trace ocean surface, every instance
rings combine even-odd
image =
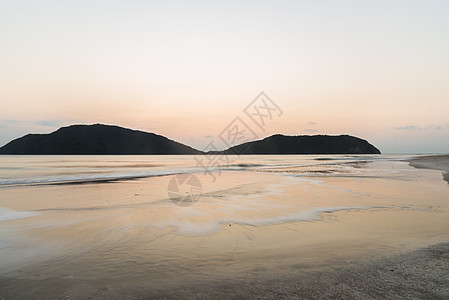
[[[47,283],[49,279],[68,283],[80,280],[110,288],[129,281],[136,286],[168,286],[208,280],[231,282],[253,278],[282,275],[405,251],[448,239],[449,217],[448,184],[442,180],[441,171],[414,169],[406,161],[417,155],[256,155],[252,156],[229,156],[219,161],[206,156],[0,156],[0,279],[0,285],[35,286],[50,289],[58,285]]]
[[[280,174],[284,170],[297,167],[318,167],[324,169],[311,175],[334,175],[349,174],[365,176],[388,172],[400,172],[400,170],[381,170],[381,168],[361,168],[360,165],[376,162],[376,166],[386,162],[403,161],[415,156],[407,155],[326,155],[322,156],[312,155],[265,155],[227,156],[228,160],[224,162],[208,165],[202,162],[208,156],[180,155],[152,155],[118,156],[110,155],[59,156],[45,155],[37,156],[29,155],[25,156],[4,155],[0,157],[0,186],[9,186],[74,182],[158,176],[186,173],[211,172],[219,176],[218,171],[255,171],[259,172],[277,170]],[[304,172],[296,172],[296,176],[310,176],[312,171],[305,169]]]

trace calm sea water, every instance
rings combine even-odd
[[[268,155],[228,156],[226,162],[208,164],[207,156],[159,156],[155,155],[145,156],[110,156],[106,155],[98,156],[54,156],[48,155],[28,156],[1,155],[0,160],[0,186],[8,186],[32,184],[72,182],[108,179],[119,179],[168,175],[183,173],[211,172],[215,174],[221,171],[262,171],[272,169],[285,170],[289,168],[311,166],[333,167],[328,169],[328,175],[350,170],[354,173],[360,173],[360,163],[398,161],[409,159],[411,155],[327,155],[323,156],[311,155]],[[309,170],[305,170],[302,175],[310,175]],[[365,173],[372,172],[374,169],[364,169]],[[297,175],[301,175],[299,169]]]

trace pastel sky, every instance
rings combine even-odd
[[[176,1],[40,1],[0,0],[0,104],[0,145],[28,133],[48,133],[62,126],[80,123],[105,123],[154,132],[201,149],[212,140],[237,116],[244,117],[243,109],[263,90],[283,111],[282,116],[269,122],[259,136],[274,134],[350,134],[366,139],[385,153],[449,153],[449,1]]]

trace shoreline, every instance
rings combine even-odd
[[[232,284],[198,285],[180,288],[167,292],[158,292],[145,296],[149,298],[166,299],[221,299],[225,298],[240,299],[295,299],[299,298],[316,299],[342,298],[347,299],[376,299],[380,298],[395,299],[429,298],[436,299],[447,299],[449,295],[449,243],[440,243],[403,254],[398,254],[391,257],[377,259],[373,262],[349,262],[344,266],[335,267],[330,270],[303,272],[299,274],[294,274],[286,278],[277,278],[262,280],[249,280],[242,285]]]
[[[425,156],[413,158],[414,159],[409,160],[409,165],[415,168],[420,169],[427,169],[443,171],[443,180],[449,184],[449,155],[428,155],[430,156]]]

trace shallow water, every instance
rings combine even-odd
[[[187,281],[216,280],[233,281],[253,277],[276,276],[386,255],[412,249],[448,239],[449,218],[448,185],[442,180],[440,171],[414,169],[405,161],[410,155],[357,155],[293,156],[233,156],[228,167],[215,167],[206,174],[194,156],[0,156],[0,277],[24,281],[30,284],[49,279],[67,280],[118,281],[125,279],[135,284],[156,285],[169,285]],[[171,186],[182,183],[180,189],[174,192]],[[192,190],[197,197],[191,198]],[[197,181],[190,181],[193,175]]]
[[[211,171],[215,177],[219,176],[219,172],[225,170],[248,170],[257,171],[284,170],[288,172],[290,168],[310,166],[314,167],[323,166],[323,169],[315,172],[325,172],[334,173],[338,171],[353,170],[373,161],[404,160],[411,156],[403,155],[386,156],[382,155],[328,155],[324,156],[308,155],[268,155],[264,156],[254,155],[240,156],[226,155],[226,161],[222,159],[220,164],[206,164],[209,160],[208,156],[154,155],[128,156],[103,155],[99,156],[89,155],[79,156],[73,155],[61,156],[43,155],[39,156],[29,155],[25,156],[4,155],[0,157],[0,186],[28,185],[32,184],[72,182],[109,179],[147,177],[183,173]],[[307,175],[309,171],[305,169],[303,173]]]

